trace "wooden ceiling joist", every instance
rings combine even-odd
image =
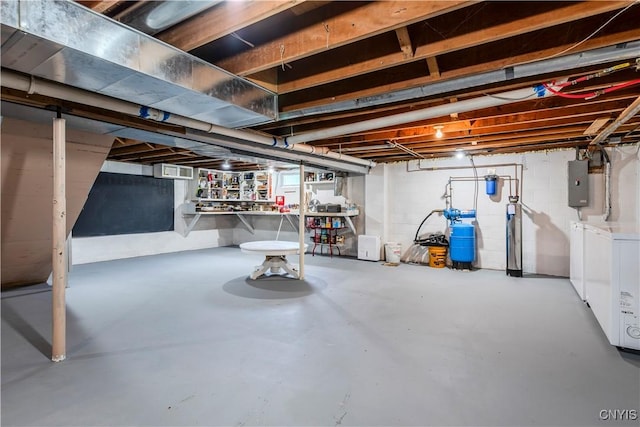
[[[441,75],[434,58],[438,55],[457,51],[527,33],[543,28],[547,28],[571,21],[570,17],[552,11],[532,16],[492,27],[488,25],[486,29],[481,30],[438,41],[433,41],[425,45],[417,46],[411,57],[407,58],[397,53],[390,53],[384,56],[379,56],[354,64],[333,68],[327,72],[318,73],[292,81],[279,84],[277,92],[282,94],[317,86],[393,67],[417,60],[426,60],[429,67],[430,77],[435,78]],[[588,16],[597,15],[604,12],[621,8],[627,2],[619,1],[617,2],[599,2],[595,5],[575,4],[570,6],[564,11],[583,15],[588,11]],[[533,60],[530,56],[524,56],[517,58],[510,58],[503,60],[514,64]],[[551,49],[546,55],[555,54],[572,46],[569,45]],[[443,77],[450,78],[463,73],[448,74],[443,73]],[[482,65],[482,72],[490,68],[488,63]],[[634,38],[638,37],[636,28]],[[582,46],[578,51],[588,48]],[[468,72],[476,71],[469,68]],[[609,41],[607,45],[613,44]],[[543,56],[537,55],[539,59]]]
[[[448,1],[421,1],[371,2],[341,15],[330,18],[324,22],[279,38],[232,57],[219,61],[216,65],[236,75],[246,76],[266,69],[280,66],[309,56],[319,52],[325,51],[364,39],[385,32],[394,30],[428,18],[452,11],[473,4],[469,1],[452,0]],[[329,29],[330,37],[326,39],[327,29]]]
[[[230,34],[234,32],[289,9],[304,2],[306,0],[286,0],[284,1],[256,1],[246,2],[226,1],[178,25],[173,26],[158,35],[159,39],[184,51],[189,51]]]

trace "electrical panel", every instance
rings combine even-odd
[[[588,163],[588,160],[577,160],[568,162],[568,207],[583,207],[588,205],[589,199]]]

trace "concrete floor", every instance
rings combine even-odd
[[[2,425],[116,426],[275,425],[281,426],[412,425],[637,425],[637,421],[601,421],[598,414],[604,409],[640,410],[640,355],[622,353],[608,344],[588,307],[581,303],[567,279],[544,277],[510,278],[497,271],[462,272],[409,265],[394,267],[351,259],[308,256],[305,282],[270,278],[252,282],[246,276],[261,257],[242,254],[236,247],[205,250],[74,266],[68,291],[68,360],[54,365],[48,360],[50,332],[50,291],[45,285],[2,293]]]

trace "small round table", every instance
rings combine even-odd
[[[240,244],[241,252],[251,254],[261,254],[265,256],[265,261],[260,265],[255,267],[255,271],[249,277],[254,280],[263,275],[266,275],[267,271],[274,274],[280,273],[280,268],[295,278],[299,278],[299,273],[296,267],[289,263],[286,258],[286,255],[295,254],[299,253],[300,246],[298,242],[284,241],[254,241]],[[304,243],[304,249],[306,250],[308,245]]]

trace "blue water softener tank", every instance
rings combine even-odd
[[[466,223],[452,223],[450,226],[450,256],[454,268],[465,269],[471,269],[471,264],[475,259],[475,229],[474,225]]]

